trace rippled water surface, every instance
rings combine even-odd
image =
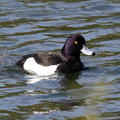
[[[69,1],[61,0],[24,0],[0,0],[0,119],[3,120],[119,120],[120,118],[120,48],[120,0],[81,0],[80,2],[76,0],[67,0]],[[63,74],[50,76],[45,78],[30,75],[14,65],[16,61],[20,59],[20,56],[30,53],[41,51],[48,51],[59,52],[63,45],[66,38],[72,34],[82,34],[86,39],[88,47],[97,53],[96,57],[91,56],[81,55],[81,59],[85,65],[90,67],[90,70],[86,70],[70,74]]]

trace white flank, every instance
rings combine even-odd
[[[92,55],[93,52],[90,50],[84,45],[83,44],[83,49],[82,47],[81,52],[87,55]]]
[[[58,65],[57,65],[43,66],[37,63],[36,62],[34,58],[33,57],[29,57],[31,58],[28,58],[25,62],[23,66],[24,70],[25,70],[31,74],[33,74],[45,76],[54,74]]]

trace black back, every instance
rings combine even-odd
[[[47,52],[39,52],[39,53],[24,55],[26,56],[22,56],[22,60],[21,58],[16,64],[17,65],[23,67],[23,65],[26,60],[27,59],[31,57],[33,57],[37,63],[43,65],[43,66],[56,65],[63,62],[63,61],[67,61],[67,60],[63,55],[59,53]]]

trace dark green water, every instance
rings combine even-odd
[[[68,0],[67,2],[64,0],[59,1],[59,0],[22,0],[0,0],[0,120],[120,120],[120,0],[81,0],[80,2],[76,0]],[[22,55],[42,51],[49,51],[58,52],[62,47],[66,38],[72,34],[78,34],[78,33],[82,34],[85,38],[87,42],[87,46],[97,53],[96,57],[81,55],[81,59],[85,65],[90,67],[90,70],[87,70],[71,74],[61,74],[43,78],[35,76],[31,76],[22,70],[13,65]]]

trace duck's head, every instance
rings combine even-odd
[[[95,55],[95,53],[90,50],[86,47],[86,43],[84,37],[81,35],[73,35],[69,37],[68,38],[65,43],[63,47],[61,52],[66,58],[67,59],[69,60],[67,61],[80,61],[80,54],[83,53],[87,55]]]

